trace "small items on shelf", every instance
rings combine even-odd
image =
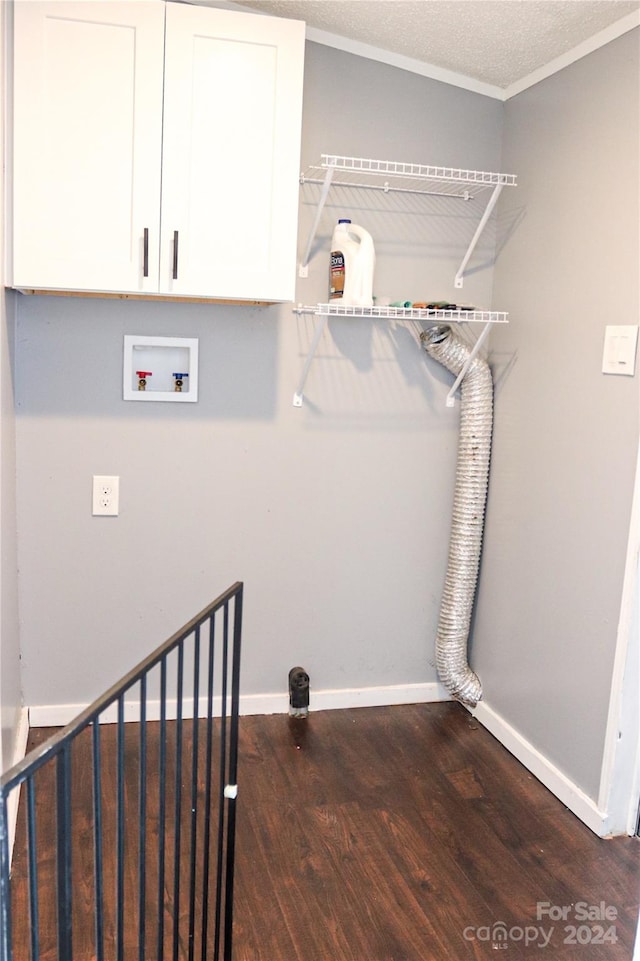
[[[405,306],[413,307],[418,309],[439,310],[474,311],[476,308],[470,305],[459,305],[445,301],[434,301],[430,302],[421,302],[405,303]]]

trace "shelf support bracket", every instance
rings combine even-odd
[[[464,272],[482,233],[491,215],[501,193],[504,183],[498,183],[495,187],[493,192],[490,198],[465,255],[455,276],[454,283],[455,288],[463,288],[463,282]]]
[[[299,267],[299,278],[308,278],[308,265],[312,246],[318,227],[323,209],[327,199],[331,184],[335,167],[327,167],[313,223],[309,235],[304,255]]]
[[[317,323],[313,338],[304,366],[298,385],[293,398],[293,407],[302,407],[303,401],[303,393],[305,384],[309,370],[319,343],[328,321],[328,315],[322,315]]]
[[[492,324],[488,321],[477,339],[468,357],[446,397],[446,406],[451,407],[455,406],[455,394],[464,377],[486,338]]]

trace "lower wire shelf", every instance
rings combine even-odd
[[[485,325],[474,346],[464,367],[461,371],[446,398],[446,406],[455,406],[455,393],[467,370],[483,343],[492,324],[497,323],[508,323],[508,316],[507,312],[489,311],[466,308],[447,309],[424,307],[407,307],[375,306],[367,307],[342,305],[338,303],[319,303],[315,305],[298,305],[293,312],[299,315],[313,315],[319,318],[298,385],[293,398],[293,406],[302,408],[304,388],[309,370],[329,317],[343,317],[413,321],[425,324],[452,323],[481,323]]]
[[[374,319],[385,319],[418,320],[433,322],[445,321],[458,323],[463,322],[508,323],[508,314],[504,312],[497,312],[468,308],[446,309],[422,307],[364,306],[344,305],[337,303],[319,303],[311,306],[299,305],[293,309],[295,313],[322,316],[362,317]]]

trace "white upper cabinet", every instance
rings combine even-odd
[[[15,5],[13,184],[13,264],[8,264],[13,287],[269,301],[292,300],[294,295],[304,39],[303,23],[156,0],[140,2],[41,2],[25,0]]]
[[[158,289],[158,256],[149,258],[149,278],[143,278],[143,244],[145,227],[150,238],[159,237],[162,124],[162,93],[164,22],[163,2],[116,3],[110,2],[27,2],[15,3],[13,138],[13,286],[114,291],[153,291]]]
[[[170,3],[167,8],[165,76],[162,217],[161,291],[169,293],[205,295],[213,288],[221,298],[238,296],[239,290],[246,299],[292,300],[294,296],[298,206],[304,26],[299,22]],[[178,243],[176,280],[174,241],[177,232]]]

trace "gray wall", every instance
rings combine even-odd
[[[246,580],[247,599],[243,684],[244,693],[284,692],[288,669],[298,661],[308,667],[316,690],[434,681],[432,648],[445,564],[459,413],[443,405],[451,378],[418,349],[411,329],[387,323],[333,322],[309,374],[305,407],[295,410],[290,403],[314,327],[309,317],[296,318],[289,306],[258,309],[46,297],[19,298],[17,351],[18,509],[25,702],[34,705],[88,702],[236,578]],[[327,152],[500,170],[502,103],[314,44],[308,44],[304,109],[303,166]],[[339,188],[323,218],[308,280],[299,282],[297,300],[310,303],[326,299],[328,241],[337,215],[350,215],[373,233],[379,256],[377,294],[398,298],[454,298],[453,277],[475,223],[469,205],[428,201],[398,204]],[[196,336],[200,339],[200,399],[198,405],[140,404],[120,399],[123,333]],[[90,485],[94,472],[121,476],[121,512],[118,518],[91,518]],[[484,306],[492,299],[491,235],[476,255],[464,298]],[[313,186],[302,191],[300,238],[303,246],[312,212]]]
[[[15,317],[13,293],[0,293],[0,690],[1,744],[0,767],[6,768],[13,762],[15,742],[22,703],[18,611],[16,516],[16,478],[15,425],[12,362]]]
[[[10,765],[14,757],[14,748],[21,703],[21,688],[17,596],[16,495],[15,423],[13,383],[13,356],[15,325],[14,294],[5,292],[3,284],[4,270],[3,230],[4,208],[4,163],[0,168],[0,724],[1,728],[0,747],[0,770]],[[3,113],[5,104],[4,71],[0,69],[0,156],[5,156],[2,141],[4,133]],[[0,51],[4,51],[7,5],[3,4],[0,10]]]
[[[638,374],[633,378],[602,375],[601,368],[605,324],[638,324],[638,222],[639,116],[638,29],[507,102],[502,166],[519,174],[518,190],[507,191],[500,212],[500,242],[504,241],[495,272],[495,303],[510,311],[510,325],[493,334],[493,361],[498,382],[493,461],[485,545],[474,642],[474,660],[484,680],[486,701],[593,798],[597,798],[624,570],[638,438]]]
[[[288,306],[256,309],[57,298],[19,298],[17,353],[18,512],[25,699],[30,705],[87,702],[237,577],[248,584],[243,689],[246,694],[284,691],[288,667],[304,662],[317,689],[434,681],[432,648],[446,555],[459,410],[443,406],[450,378],[417,349],[411,329],[389,323],[332,322],[311,369],[302,411],[290,403],[314,327],[310,318],[296,318]],[[473,647],[488,703],[593,797],[597,795],[621,590],[638,432],[638,380],[600,374],[604,323],[638,323],[638,44],[636,30],[507,103],[504,154],[501,158],[503,104],[321,46],[308,43],[302,167],[329,152],[516,172],[520,186],[505,193],[499,219],[499,255],[493,306],[511,311],[511,324],[493,333],[492,358],[498,380],[495,441],[487,529]],[[308,281],[298,281],[298,301],[325,300],[328,239],[337,215],[349,215],[373,232],[378,252],[377,294],[397,298],[456,298],[451,281],[473,227],[471,210],[435,201],[397,202],[337,189],[322,219]],[[201,391],[198,405],[138,404],[121,401],[122,334],[177,334],[200,337]],[[121,475],[121,516],[115,520],[90,517],[90,478],[95,472]],[[492,232],[475,256],[463,298],[482,306],[492,304]],[[15,693],[15,646],[3,623],[2,669]],[[310,185],[301,190],[300,247],[304,245],[316,195]],[[4,409],[2,440],[11,447],[11,414]],[[11,550],[11,522],[2,545]]]

